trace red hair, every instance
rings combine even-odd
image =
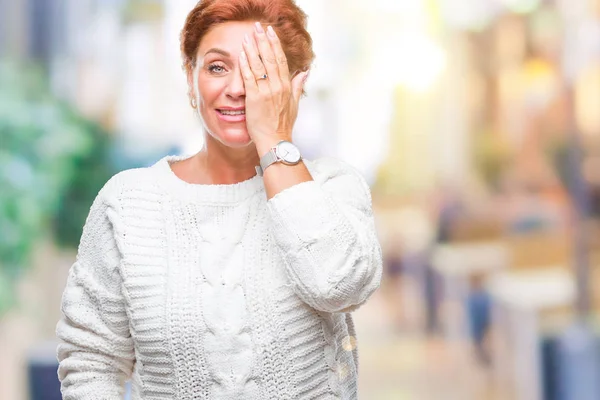
[[[197,50],[204,35],[213,27],[218,24],[230,21],[258,21],[265,25],[271,25],[276,32],[279,38],[287,58],[288,66],[291,74],[308,69],[314,57],[312,46],[312,39],[306,29],[307,15],[296,5],[294,0],[200,0],[187,16],[180,38],[183,66],[187,74],[195,67]]]

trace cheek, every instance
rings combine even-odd
[[[217,100],[220,96],[222,92],[224,87],[223,83],[218,80],[207,78],[204,79],[200,78],[197,87],[200,99],[203,104],[209,106]]]

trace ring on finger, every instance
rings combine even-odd
[[[268,79],[268,75],[266,73],[262,75],[255,79],[258,81],[259,80]]]

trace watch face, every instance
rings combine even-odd
[[[282,141],[276,147],[276,152],[278,157],[281,158],[284,163],[296,164],[300,161],[301,157],[299,149],[295,145],[290,142]]]

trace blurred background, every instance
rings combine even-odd
[[[385,257],[382,287],[355,315],[360,353],[360,399],[429,399],[574,400],[600,399],[600,355],[599,344],[600,270],[600,0],[296,0],[307,13],[317,58],[309,78],[294,137],[307,159],[330,154],[358,167],[370,183],[379,234]],[[202,147],[201,128],[188,103],[179,50],[178,34],[195,0],[0,0],[0,400],[58,399],[54,329],[60,315],[60,299],[89,208],[97,192],[112,174],[127,168],[150,165],[166,154],[193,153]]]

